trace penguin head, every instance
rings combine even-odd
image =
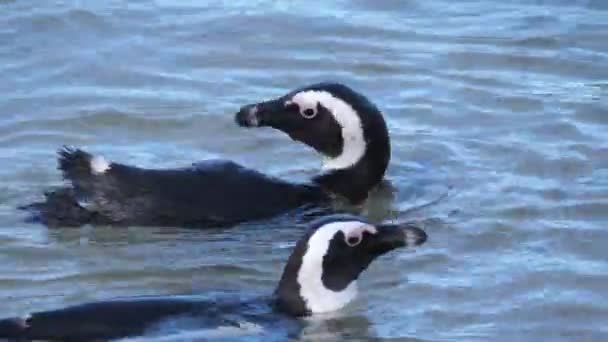
[[[243,106],[235,117],[236,122],[242,127],[272,127],[285,133],[295,140],[310,146],[325,157],[323,168],[328,171],[351,169],[362,163],[372,164],[378,183],[384,174],[390,158],[390,147],[387,127],[382,115],[376,106],[363,95],[343,84],[326,82],[311,85],[297,89],[275,99]]]
[[[416,246],[426,242],[427,234],[419,228],[406,224],[384,224],[374,225],[358,217],[349,215],[334,215],[313,222],[304,237],[300,239],[289,259],[275,293],[279,309],[295,316],[323,313],[338,310],[351,302],[357,296],[357,280],[360,275],[376,258],[398,248]]]

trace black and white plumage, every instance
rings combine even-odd
[[[296,245],[285,267],[277,288],[272,296],[243,300],[212,301],[194,297],[145,297],[98,302],[69,307],[57,310],[32,313],[21,318],[11,318],[0,320],[0,338],[20,340],[86,341],[91,340],[104,340],[141,335],[158,330],[174,321],[188,321],[190,329],[207,328],[241,317],[247,321],[262,326],[271,326],[278,321],[339,310],[355,299],[357,292],[357,280],[361,273],[378,257],[396,248],[416,246],[425,242],[427,237],[423,230],[407,224],[398,225],[388,224],[373,225],[358,217],[348,215],[336,215],[323,218],[310,224],[309,229]]]
[[[309,204],[326,204],[336,195],[343,197],[352,203],[359,204],[367,198],[368,192],[383,179],[390,157],[390,147],[387,128],[381,113],[367,98],[344,85],[335,83],[321,83],[299,89],[273,100],[245,106],[234,117],[239,125],[247,127],[271,127],[287,133],[293,139],[307,144],[325,156],[323,171],[307,183],[296,183],[263,174],[230,161],[220,160],[203,161],[190,167],[175,169],[148,169],[112,162],[79,149],[65,148],[59,152],[59,167],[68,185],[46,192],[44,201],[23,207],[32,212],[34,220],[50,226],[78,226],[83,224],[197,227],[224,226],[246,221],[270,217]]]
[[[243,127],[271,127],[287,133],[293,140],[302,142],[324,155],[323,172],[312,179],[313,184],[320,186],[326,193],[341,196],[354,204],[359,204],[367,198],[369,191],[382,181],[390,160],[390,141],[387,126],[379,109],[363,95],[342,84],[336,83],[320,83],[295,90],[277,99],[243,107],[237,115],[237,122]]]

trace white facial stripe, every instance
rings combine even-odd
[[[102,174],[106,172],[106,171],[110,169],[110,164],[104,157],[100,156],[95,156],[91,159],[90,164],[93,174]]]
[[[363,132],[362,124],[359,116],[352,106],[340,99],[325,91],[317,91],[311,90],[296,93],[290,101],[297,103],[301,111],[310,108],[316,109],[317,102],[328,109],[340,126],[343,140],[343,149],[341,154],[334,158],[327,158],[324,162],[323,169],[328,170],[336,170],[348,168],[354,165],[364,156],[366,149],[366,144]]]
[[[345,289],[339,292],[334,291],[327,288],[322,284],[323,264],[323,258],[326,254],[328,250],[330,242],[338,231],[342,231],[345,237],[355,233],[361,233],[367,231],[373,234],[377,232],[375,227],[358,221],[344,221],[342,222],[331,222],[321,227],[309,238],[307,250],[302,259],[302,264],[297,279],[300,286],[300,293],[308,308],[313,313],[320,313],[338,310],[346,305],[356,297],[357,291],[357,286],[356,281],[351,282]]]

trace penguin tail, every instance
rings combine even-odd
[[[94,214],[79,204],[80,200],[87,200],[95,191],[95,184],[100,180],[97,176],[101,175],[110,168],[110,164],[102,157],[97,157],[80,149],[65,146],[58,151],[58,168],[69,185],[45,192],[43,201],[32,203],[18,208],[27,211],[32,215],[26,219],[30,222],[41,223],[50,227],[77,227],[91,222]]]

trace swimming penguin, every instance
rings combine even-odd
[[[236,123],[244,127],[270,127],[285,132],[293,139],[307,144],[325,157],[322,172],[305,183],[297,183],[269,176],[227,160],[208,160],[180,169],[147,169],[108,161],[104,157],[91,154],[80,149],[64,148],[59,153],[59,167],[68,185],[46,192],[44,201],[21,207],[31,211],[33,220],[52,226],[79,226],[83,224],[196,227],[225,226],[251,220],[266,218],[306,205],[327,203],[337,195],[354,204],[360,204],[367,198],[369,191],[382,181],[390,159],[390,147],[388,131],[381,112],[364,96],[343,84],[335,83],[320,83],[298,89],[278,98],[242,107],[235,116]]]
[[[274,322],[339,310],[354,300],[357,295],[357,279],[373,260],[397,248],[420,245],[426,241],[427,235],[423,230],[408,224],[372,224],[356,216],[344,215],[325,216],[310,223],[307,231],[294,247],[273,296],[225,300],[219,299],[207,300],[193,296],[171,297],[140,297],[90,303],[49,311],[35,312],[20,318],[11,318],[0,320],[0,339],[71,341],[106,340],[157,332],[165,327],[175,327],[177,322],[188,322],[189,329],[207,328],[233,320],[243,320],[261,326]]]

